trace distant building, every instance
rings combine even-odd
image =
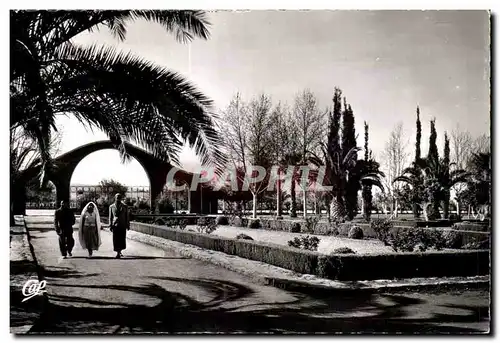
[[[95,193],[97,195],[105,193],[106,194],[113,193],[113,189],[103,190],[101,186],[97,185],[91,185],[77,184],[75,185],[71,185],[70,192],[70,201],[76,201],[79,194],[91,193]],[[125,195],[126,198],[135,199],[149,199],[150,195],[150,190],[149,186],[127,186],[127,191]]]

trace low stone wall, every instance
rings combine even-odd
[[[392,279],[419,277],[440,277],[488,275],[490,262],[488,250],[481,250],[458,252],[397,253],[374,255],[324,255],[316,252],[297,249],[276,244],[225,238],[213,235],[198,233],[161,226],[132,222],[131,230],[199,247],[266,263],[294,271],[303,274],[310,274],[334,280],[359,280]]]

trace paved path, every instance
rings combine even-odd
[[[489,299],[488,290],[451,291],[436,293],[412,293],[376,294],[368,291],[332,294],[326,297],[313,294],[293,293],[272,287],[254,284],[251,280],[237,273],[196,260],[182,258],[172,251],[166,251],[128,239],[128,249],[124,251],[125,259],[113,259],[111,233],[102,232],[103,244],[93,259],[88,259],[77,242],[72,259],[60,260],[56,232],[40,229],[31,229],[32,241],[39,263],[43,266],[51,305],[49,311],[31,332],[106,333],[140,333],[155,332],[162,333],[211,332],[245,333],[258,332],[288,333],[293,332],[420,332],[484,332],[489,330],[488,311]]]

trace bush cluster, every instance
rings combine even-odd
[[[364,238],[364,234],[362,229],[358,226],[352,226],[349,231],[348,234],[348,238],[355,239],[362,239]]]
[[[317,251],[318,246],[320,241],[320,239],[314,236],[310,236],[308,235],[306,236],[296,237],[292,240],[288,241],[288,246],[300,249],[308,250],[313,251]]]
[[[197,231],[201,233],[211,234],[212,232],[216,230],[218,226],[214,218],[206,217],[208,218],[199,218],[197,222]]]
[[[261,228],[261,224],[259,219],[255,219],[253,218],[248,220],[248,228],[257,229]]]
[[[311,216],[313,217],[306,217],[304,225],[304,233],[316,233],[317,227],[320,220],[320,217],[316,216]]]
[[[229,225],[229,218],[223,215],[222,216],[218,216],[216,219],[216,223],[219,225]]]
[[[354,254],[357,253],[348,247],[341,247],[333,250],[332,254]]]
[[[166,226],[181,230],[185,230],[188,224],[187,220],[179,219],[181,220],[171,219],[165,223]]]
[[[245,234],[238,234],[236,237],[236,239],[251,240],[253,240],[253,238]]]

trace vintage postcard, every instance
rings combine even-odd
[[[490,334],[492,197],[491,90],[491,13],[487,10],[400,10],[246,10],[10,10],[10,330],[15,335],[114,334],[483,334]]]

